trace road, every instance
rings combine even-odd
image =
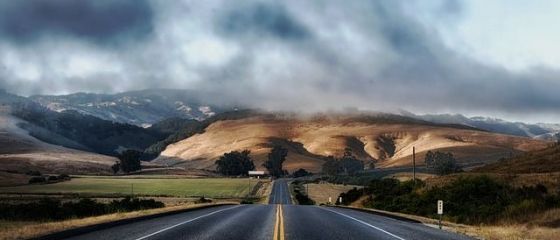
[[[290,204],[292,203],[291,199],[291,195],[289,191],[287,180],[283,179],[278,179],[276,180],[275,180],[271,191],[271,195],[269,197],[269,204]]]
[[[116,239],[120,240],[171,239],[270,239],[276,240],[293,239],[309,240],[318,239],[420,239],[471,239],[464,236],[451,233],[423,225],[419,223],[404,221],[354,210],[329,207],[292,205],[286,180],[276,180],[272,189],[268,205],[255,204],[251,205],[243,205],[221,206],[187,212],[148,220],[144,220],[89,233],[69,239]]]

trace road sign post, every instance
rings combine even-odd
[[[437,205],[437,213],[439,216],[439,228],[442,229],[442,224],[441,224],[443,212],[443,202],[442,200],[438,200]]]

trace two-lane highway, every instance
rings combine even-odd
[[[291,198],[287,182],[284,178],[274,181],[268,204],[220,206],[135,222],[130,224],[122,225],[74,237],[70,239],[116,239],[120,240],[187,239],[259,239],[288,240],[339,239],[427,239],[431,240],[444,239],[471,239],[465,236],[452,233],[426,226],[420,223],[400,220],[354,210],[330,207],[291,205]]]
[[[288,187],[287,180],[283,179],[277,179],[276,181],[275,179],[269,198],[269,204],[291,204],[291,194]]]

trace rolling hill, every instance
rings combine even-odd
[[[423,154],[429,150],[453,151],[459,162],[465,164],[494,162],[505,156],[546,147],[546,142],[527,138],[493,133],[461,125],[437,124],[411,118],[390,114],[326,115],[300,116],[292,114],[259,114],[239,119],[215,121],[202,132],[168,146],[154,162],[163,164],[208,169],[214,168],[214,161],[225,152],[248,149],[255,160],[257,168],[261,168],[267,154],[273,145],[282,145],[290,150],[285,166],[290,172],[301,167],[316,172],[320,171],[324,156],[340,156],[346,148],[350,148],[357,157],[366,163],[375,162],[377,167],[397,167],[409,165],[411,161],[412,147],[416,147],[419,159],[423,159]]]
[[[541,173],[560,172],[560,144],[555,144],[543,149],[532,151],[510,158],[505,158],[497,162],[473,170],[476,172],[495,173],[510,174],[537,173]]]
[[[20,128],[17,125],[25,122],[6,113],[5,107],[0,113],[0,171],[4,172],[19,173],[25,173],[28,171],[40,171],[45,173],[88,174],[107,174],[111,173],[110,166],[118,160],[112,157],[58,146],[46,143],[35,138],[29,135],[27,131]]]

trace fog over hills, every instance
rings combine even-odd
[[[29,98],[54,111],[74,110],[80,113],[91,115],[102,119],[146,127],[159,121],[174,117],[198,120],[203,120],[218,113],[229,111],[239,108],[248,108],[241,105],[226,105],[210,100],[220,94],[201,91],[161,89],[148,90],[127,92],[115,94],[95,94],[79,93],[67,95],[36,95]],[[487,116],[483,117],[469,117],[459,114],[436,114],[418,115],[402,110],[399,114],[409,117],[436,123],[451,124],[460,124],[498,133],[535,138],[546,140],[554,140],[556,133],[560,132],[560,124],[551,123],[531,124],[520,122],[512,122]]]
[[[102,94],[80,93],[54,96],[48,95],[38,95],[29,97],[33,100],[54,111],[61,112],[65,110],[74,110],[80,113],[94,116],[102,119],[146,127],[163,120],[167,118],[176,117],[188,119],[203,120],[216,114],[216,112],[223,112],[226,108],[219,107],[215,105],[209,104],[204,99],[209,97],[195,91],[162,89],[155,89],[151,90],[135,91],[115,94]]]

